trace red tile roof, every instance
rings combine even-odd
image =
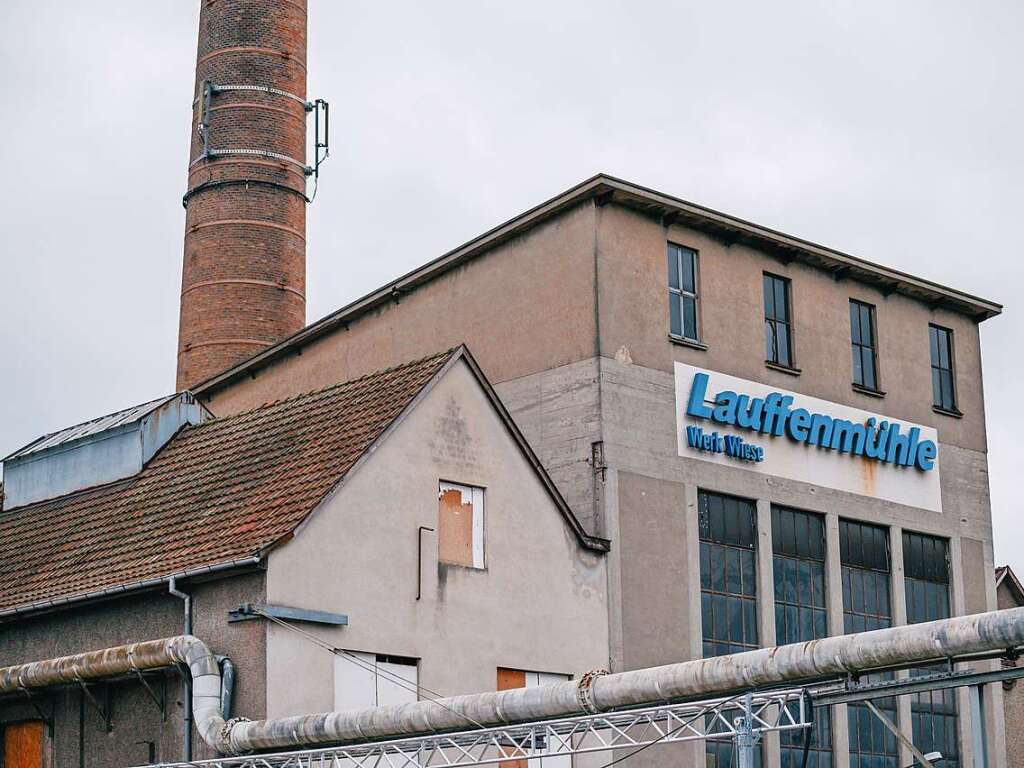
[[[450,351],[243,413],[184,428],[139,474],[123,481],[0,513],[0,611],[97,592],[254,556],[289,535],[456,352]]]

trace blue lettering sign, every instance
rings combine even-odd
[[[693,379],[686,413],[690,416],[771,436],[786,436],[793,441],[833,451],[864,457],[884,463],[930,471],[934,468],[938,448],[932,440],[921,440],[919,427],[910,427],[904,434],[899,423],[886,420],[879,422],[873,417],[860,424],[799,408],[793,409],[794,397],[773,391],[763,398],[755,398],[728,390],[717,393],[709,407],[707,391],[710,377],[705,373],[696,373]],[[706,433],[699,427],[687,426],[687,445],[698,450],[723,454],[742,460],[757,462],[764,459],[764,449],[732,435],[721,436],[716,432]]]

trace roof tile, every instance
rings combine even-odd
[[[313,509],[452,356],[452,350],[331,387],[262,406],[258,409],[184,428],[138,475],[107,485],[0,513],[0,611],[44,601],[77,596],[256,555],[289,534]]]

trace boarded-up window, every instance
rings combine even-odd
[[[499,667],[497,671],[497,691],[521,688],[528,688],[571,680],[569,675],[553,673],[535,672]],[[568,754],[560,754],[571,748],[571,736],[566,736],[564,741],[560,741],[560,736],[551,733],[546,748],[534,750],[538,756],[547,755],[539,759],[532,760],[538,768],[572,768],[572,757]],[[527,768],[530,761],[525,759],[500,762],[501,768]],[[524,753],[508,749],[507,756],[513,756]]]
[[[439,485],[438,541],[439,560],[443,563],[484,569],[484,492],[482,488],[442,482]]]
[[[27,721],[2,727],[3,768],[42,768],[44,751],[44,724],[40,721]]]
[[[334,666],[334,682],[335,686],[334,707],[337,711],[415,702],[418,698],[418,668],[416,659],[404,657],[344,650],[336,656]]]

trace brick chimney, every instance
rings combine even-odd
[[[307,0],[201,0],[201,6],[187,194],[177,372],[177,389],[187,389],[301,329],[305,323],[306,90]]]

